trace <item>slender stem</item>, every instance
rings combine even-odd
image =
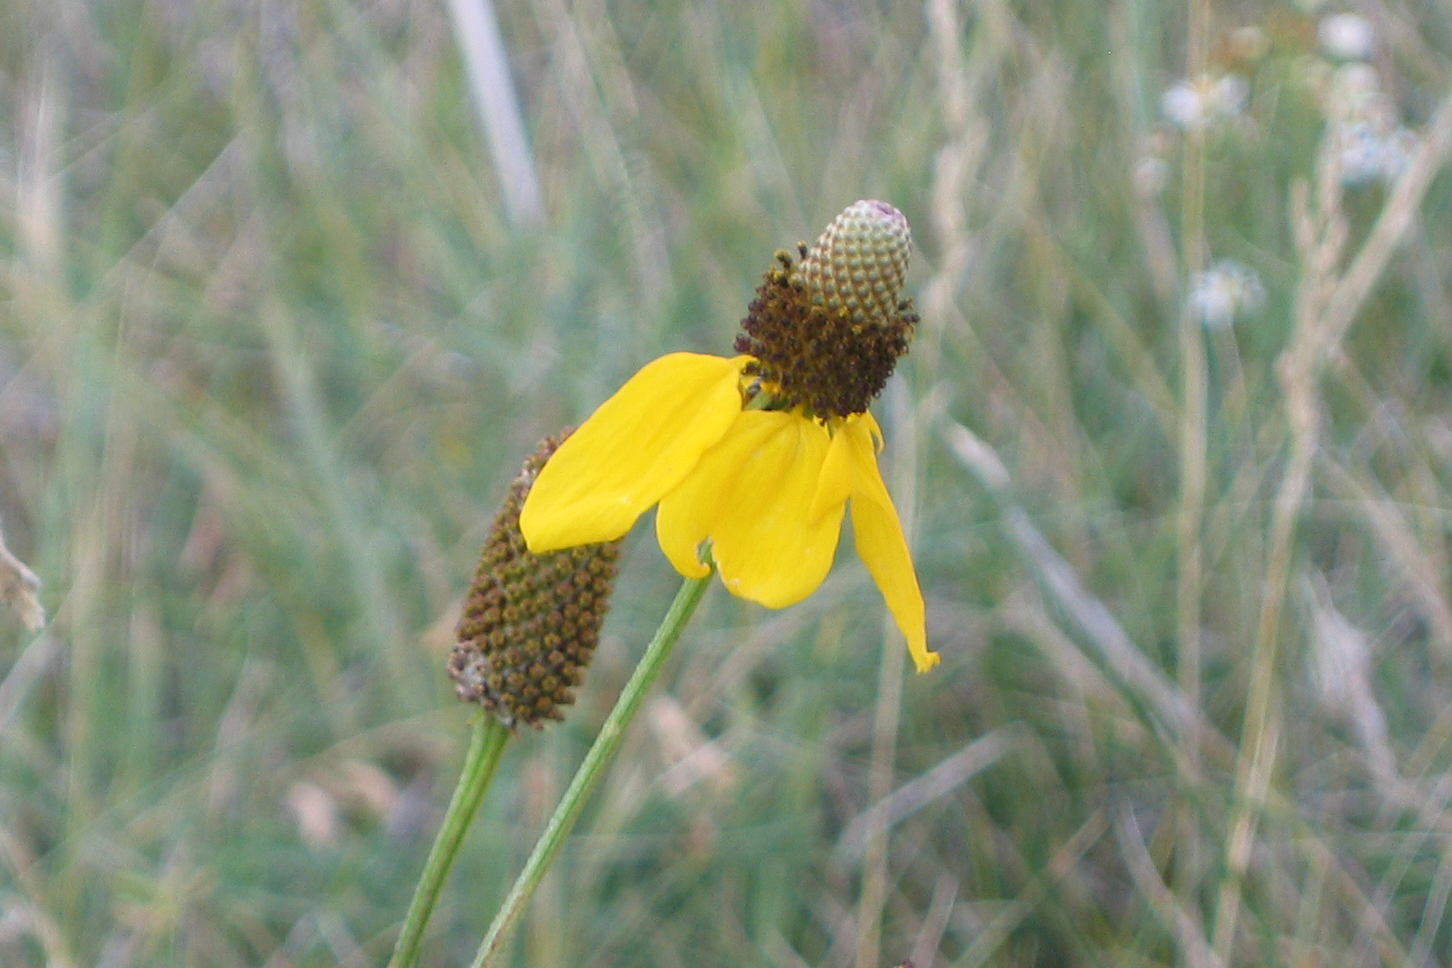
[[[512,734],[493,715],[483,714],[476,722],[459,780],[411,901],[388,968],[410,968],[416,960],[425,929],[444,882],[461,845],[464,836],[494,776],[506,743]]]
[[[472,968],[491,968],[499,963],[508,942],[540,881],[571,830],[591,792],[618,748],[646,693],[657,677],[683,629],[699,602],[710,580],[710,575],[704,578],[685,580],[664,619],[580,766],[491,925],[472,964]]]
[[[1187,706],[1198,711],[1201,705],[1203,653],[1202,630],[1204,571],[1203,540],[1208,470],[1208,364],[1202,324],[1186,296],[1196,276],[1204,270],[1207,258],[1205,231],[1205,131],[1197,127],[1188,132],[1183,158],[1181,314],[1180,325],[1181,410],[1179,432],[1180,499],[1177,514],[1177,617],[1179,682]],[[1186,809],[1178,815],[1174,886],[1181,904],[1191,911],[1201,877],[1201,829],[1193,811]],[[1192,84],[1204,84],[1210,38],[1210,0],[1188,0],[1188,76]],[[1191,789],[1200,782],[1200,738],[1192,727],[1180,735],[1183,781]]]

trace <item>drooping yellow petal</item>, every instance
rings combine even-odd
[[[876,423],[849,419],[838,430],[836,437],[842,441],[852,479],[852,521],[858,554],[870,572],[906,641],[917,671],[924,672],[938,664],[941,656],[927,649],[924,603],[899,518],[878,469],[873,439]]]
[[[840,423],[837,431],[832,435],[808,513],[813,520],[822,514],[835,509],[839,515],[843,506],[852,493],[855,476],[852,453],[850,449],[848,436],[842,433]]]
[[[873,453],[880,452],[883,448],[883,435],[880,427],[871,413],[866,411],[854,417],[849,417],[847,421],[860,421],[870,434],[873,444]]]
[[[538,553],[620,538],[640,515],[687,476],[703,453],[720,439],[740,411],[739,378],[747,357],[726,358],[675,352],[649,363],[598,408],[558,449],[536,479],[520,515],[520,526],[531,551]]]
[[[882,433],[876,421],[868,411],[833,423],[834,431],[816,492],[811,505],[810,516],[814,516],[845,502],[852,494],[857,476],[856,463],[858,459],[854,446],[860,450],[860,438],[864,432],[869,435],[870,445],[867,454],[882,450]],[[846,428],[854,426],[856,430],[843,432]]]
[[[713,556],[727,589],[736,595],[776,609],[797,603],[817,588],[829,571],[840,532],[843,504],[814,517],[809,513],[829,444],[828,432],[816,422],[792,413],[752,411],[740,415],[720,443],[705,453],[686,481],[662,499],[657,518],[657,532],[662,548],[678,570],[689,576],[705,573],[695,562],[697,548],[703,539],[711,538]]]

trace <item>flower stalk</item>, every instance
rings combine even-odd
[[[620,542],[592,543],[543,555],[530,552],[519,529],[519,511],[538,475],[569,431],[544,439],[523,464],[489,530],[464,606],[447,668],[459,699],[483,708],[474,728],[464,767],[405,918],[389,968],[413,968],[430,915],[467,830],[493,778],[506,742],[521,724],[538,729],[563,717],[591,659],[610,600]]]
[[[657,631],[585,757],[486,934],[471,968],[492,968],[502,963],[503,953],[540,882],[572,828],[604,770],[615,755],[646,694],[658,676],[681,633],[702,598],[711,578],[709,572],[705,577],[685,580]]]
[[[506,744],[512,733],[496,717],[485,714],[476,717],[467,754],[458,782],[414,893],[388,968],[410,968],[416,961],[426,926],[446,878],[458,853],[465,834],[493,779]]]

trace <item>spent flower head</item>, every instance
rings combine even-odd
[[[512,485],[486,539],[458,629],[458,640],[447,665],[460,700],[479,703],[510,729],[521,723],[537,727],[562,718],[592,657],[609,604],[620,547],[618,539],[540,554],[529,551],[519,527],[520,511],[541,469],[560,445],[558,438],[546,438],[526,461]]]
[[[727,590],[775,609],[800,602],[819,586],[831,567],[844,515],[850,504],[857,550],[887,602],[920,672],[939,661],[927,648],[924,604],[901,525],[876,463],[883,435],[867,409],[906,352],[918,317],[902,292],[912,242],[903,214],[883,201],[859,201],[838,215],[812,246],[799,245],[797,257],[780,251],[751,302],[733,358],[674,352],[649,363],[594,412],[546,465],[524,505],[519,522],[530,549],[538,553],[621,538],[643,512],[657,504],[656,533],[663,552],[682,576],[704,578],[714,561]]]

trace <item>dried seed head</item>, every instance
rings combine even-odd
[[[458,629],[458,640],[447,666],[461,700],[480,703],[510,729],[521,723],[539,727],[549,720],[561,720],[592,657],[609,604],[621,541],[586,545],[540,555],[529,552],[519,528],[519,512],[540,470],[567,434],[548,439],[526,460],[488,534]]]
[[[797,260],[784,251],[776,253],[779,265],[766,273],[735,343],[736,350],[757,358],[747,368],[778,408],[801,408],[820,418],[832,418],[865,411],[892,373],[898,358],[906,353],[918,318],[909,299],[901,298],[911,247],[911,234],[904,215],[884,201],[858,201],[841,213],[810,248],[801,243]]]

